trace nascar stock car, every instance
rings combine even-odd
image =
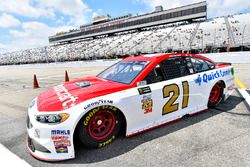
[[[28,136],[27,139],[27,148],[31,155],[41,160],[62,160],[75,158],[74,141],[75,137],[79,138],[83,145],[96,148],[105,146],[113,141],[123,129],[125,136],[131,136],[153,128],[179,119],[186,115],[191,115],[205,110],[209,107],[215,107],[229,97],[234,88],[234,70],[230,63],[216,63],[209,59],[199,55],[189,54],[152,54],[125,58],[117,63],[108,68],[96,76],[82,78],[64,83],[54,87],[41,94],[31,102],[28,110],[27,125]]]

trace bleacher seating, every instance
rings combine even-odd
[[[0,54],[0,65],[13,64],[38,63],[50,62],[73,61],[88,59],[110,58],[118,56],[128,55],[140,53],[146,53],[165,52],[169,50],[174,51],[187,51],[191,49],[202,50],[208,47],[218,48],[221,47],[239,47],[243,45],[249,48],[250,42],[250,13],[246,14],[241,14],[237,15],[213,18],[203,22],[198,22],[190,24],[177,24],[161,25],[157,27],[146,28],[142,31],[125,32],[111,36],[106,35],[98,38],[79,41],[75,41],[70,43],[54,45],[20,51]]]

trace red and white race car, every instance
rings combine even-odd
[[[207,58],[198,55],[188,54],[152,54],[143,56],[129,57],[124,59],[105,70],[98,75],[79,79],[58,85],[41,94],[31,102],[28,112],[27,125],[28,136],[27,139],[27,147],[30,153],[35,157],[42,160],[62,160],[74,158],[75,154],[73,138],[77,136],[85,146],[92,147],[103,147],[115,140],[119,132],[124,128],[126,136],[131,136],[139,133],[181,118],[186,115],[191,115],[205,110],[209,107],[214,107],[229,97],[233,90],[234,84],[233,67],[228,63],[216,63]]]

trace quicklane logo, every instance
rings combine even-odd
[[[199,73],[197,77],[194,81],[196,81],[194,82],[200,85],[203,83],[207,83],[218,78],[219,78],[230,75],[231,73],[231,69],[226,69],[228,70],[221,70],[213,72],[208,73],[208,72],[201,75]]]

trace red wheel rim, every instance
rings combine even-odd
[[[88,127],[87,127],[89,135],[94,139],[97,140],[102,140],[104,139],[112,133],[115,127],[115,118],[114,114],[108,111],[106,111],[102,110],[104,111],[100,111],[97,113],[90,119]]]
[[[221,87],[217,84],[212,88],[209,98],[209,102],[213,103],[217,102],[219,98],[221,93],[220,88]]]

